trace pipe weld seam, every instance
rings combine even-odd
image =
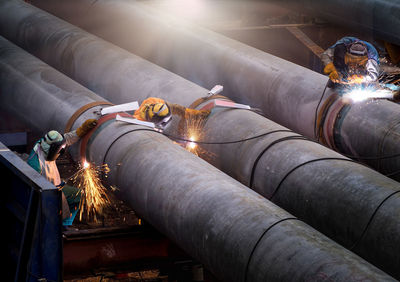
[[[335,160],[339,160],[351,162],[355,163],[359,164],[358,163],[351,159],[327,157],[328,158],[321,158],[310,160],[306,162],[300,164],[289,170],[281,180],[272,194],[268,199],[271,200],[276,194],[284,181],[287,179],[289,175],[299,168],[309,164],[312,163],[319,162],[317,161]]]
[[[255,244],[249,256],[245,269],[245,273],[244,282],[248,281],[247,280],[249,268],[250,263],[254,253],[257,248],[258,245],[267,232],[277,225],[285,221],[292,220],[296,220],[300,221],[298,218],[294,217],[289,217],[287,218],[286,218],[279,220],[271,225],[264,231]]]
[[[293,140],[303,140],[312,141],[300,135],[293,135],[291,136],[287,136],[276,140],[269,144],[257,157],[253,164],[250,177],[249,186],[251,188],[253,188],[254,178],[255,171],[258,164],[258,163],[263,155],[274,145],[284,141]],[[270,132],[273,133],[275,132]]]
[[[400,190],[399,190],[390,194],[384,199],[382,201],[377,207],[371,216],[358,240],[349,248],[349,250],[353,251],[362,240],[367,232],[372,223],[372,222],[379,210],[387,200],[396,194],[400,193]]]

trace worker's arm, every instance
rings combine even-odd
[[[373,59],[369,59],[367,62],[366,66],[367,74],[364,79],[367,82],[373,82],[378,80],[379,72],[379,67],[378,63],[374,60]]]
[[[88,119],[78,128],[74,131],[69,132],[64,134],[64,137],[66,141],[66,145],[69,146],[75,143],[81,138],[88,133],[91,129],[95,127],[97,123],[96,119]]]
[[[333,62],[334,48],[332,48],[330,47],[321,54],[321,61],[323,62],[324,66],[328,65],[328,64]]]
[[[170,107],[172,115],[176,115],[182,118],[188,119],[189,118],[195,118],[199,117],[202,118],[206,118],[210,113],[210,111],[200,110],[193,109],[187,108],[178,104],[172,104],[168,103],[169,108]]]
[[[171,113],[174,115],[176,115],[182,118],[186,117],[185,116],[186,107],[182,106],[178,104],[171,103],[167,103],[171,110]]]

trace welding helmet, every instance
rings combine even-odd
[[[156,103],[148,106],[146,110],[146,120],[150,121],[162,127],[166,127],[164,126],[170,121],[172,116],[170,108],[166,103]]]
[[[345,57],[345,64],[348,66],[350,70],[364,69],[366,64],[368,60],[368,54],[367,47],[364,42],[358,41],[351,44],[347,47],[347,51]]]
[[[41,146],[44,152],[46,157],[46,161],[53,161],[57,159],[58,157],[64,153],[66,145],[66,141],[62,134],[54,130],[52,130],[47,133],[43,138],[41,142]]]

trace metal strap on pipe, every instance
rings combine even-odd
[[[222,99],[230,101],[234,102],[233,101],[225,96],[221,95],[211,95],[213,96],[208,96],[202,97],[194,101],[188,108],[195,109],[200,105],[205,102],[215,99]]]
[[[86,148],[87,146],[102,129],[115,119],[116,115],[118,114],[122,116],[128,117],[132,117],[129,114],[125,113],[113,113],[104,116],[97,120],[97,123],[95,127],[91,130],[81,139],[80,150],[80,155],[86,159]]]
[[[115,105],[107,101],[94,101],[83,106],[76,111],[75,112],[70,118],[68,121],[64,130],[65,134],[66,133],[72,130],[71,129],[76,120],[85,112],[89,109],[97,106],[104,105],[110,105],[110,106]]]

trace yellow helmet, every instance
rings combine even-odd
[[[146,112],[146,119],[152,122],[157,123],[158,123],[170,118],[171,114],[171,112],[169,106],[165,103],[156,103],[148,106]]]

